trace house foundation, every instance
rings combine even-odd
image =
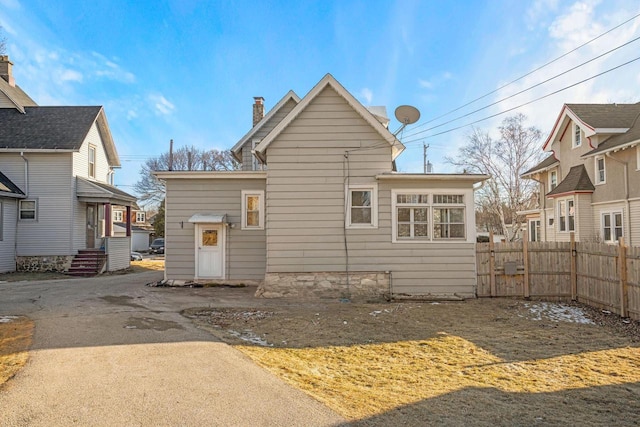
[[[256,293],[256,297],[271,298],[289,297],[298,298],[309,298],[338,299],[345,298],[357,300],[378,300],[389,299],[389,274],[382,272],[324,272],[302,272],[300,273],[267,273],[263,284],[259,286]]]
[[[74,256],[56,255],[51,256],[18,256],[16,260],[16,269],[20,272],[59,272],[61,273],[67,271],[71,265]]]

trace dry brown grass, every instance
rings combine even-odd
[[[25,364],[28,358],[28,350],[31,346],[34,324],[30,319],[23,317],[17,316],[8,322],[0,322],[0,386],[14,376]]]
[[[291,349],[239,346],[238,348],[258,363],[291,384],[309,393],[349,419],[360,419],[381,414],[402,406],[413,404],[468,388],[492,388],[511,393],[544,393],[564,391],[570,389],[635,383],[640,381],[640,350],[631,347],[521,362],[508,363],[470,342],[459,337],[443,335],[430,340],[338,347]]]
[[[164,258],[160,259],[144,259],[140,261],[131,261],[131,268],[135,274],[136,273],[150,271],[164,271],[165,266],[165,262]]]
[[[73,277],[66,275],[62,273],[54,272],[13,272],[11,273],[4,273],[0,274],[0,282],[8,282],[31,281],[53,280],[68,279],[73,279]]]
[[[637,425],[640,409],[640,336],[621,334],[609,324],[586,324],[558,321],[531,311],[537,303],[508,300],[476,300],[462,303],[422,304],[293,304],[289,307],[226,309],[206,308],[184,313],[240,350],[260,365],[319,400],[357,425],[578,425]]]

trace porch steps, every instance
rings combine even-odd
[[[96,249],[81,249],[74,258],[69,269],[66,274],[74,276],[88,277],[95,276],[101,273],[106,262],[106,255],[104,250]]]

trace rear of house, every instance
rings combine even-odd
[[[244,144],[250,144],[255,160],[253,170],[237,172],[160,172],[156,175],[167,182],[166,215],[166,275],[169,280],[213,279],[224,280],[254,280],[261,284],[257,293],[265,297],[306,296],[345,298],[375,298],[403,295],[474,297],[475,293],[475,230],[473,185],[488,177],[481,175],[400,174],[394,171],[393,163],[404,147],[387,128],[388,120],[376,109],[376,115],[363,106],[331,76],[327,75],[302,99],[291,98],[286,105],[293,107],[276,122],[258,120],[252,132],[259,137],[245,139]],[[258,132],[259,123],[269,123],[269,132]],[[267,116],[278,117],[272,110]]]

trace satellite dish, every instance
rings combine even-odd
[[[406,126],[407,125],[412,124],[418,121],[420,117],[420,113],[418,109],[412,106],[406,105],[402,105],[397,107],[395,111],[395,116],[397,120],[401,123]]]

